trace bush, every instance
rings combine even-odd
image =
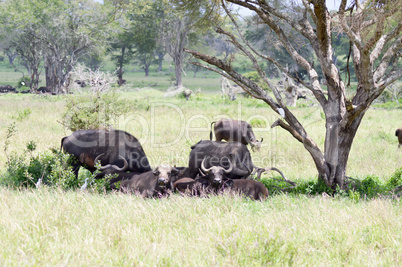
[[[62,115],[61,125],[72,131],[92,129],[108,129],[112,123],[116,121],[118,117],[128,112],[130,108],[128,104],[125,101],[119,100],[119,95],[113,90],[103,93],[102,92],[98,92],[90,94],[85,94],[74,96],[68,96],[65,111]]]
[[[25,91],[27,88],[29,91],[29,85],[31,81],[31,79],[27,77],[24,77],[20,78],[20,79],[17,84],[17,89],[18,87],[19,91]]]
[[[42,178],[42,184],[50,186],[59,185],[59,180],[66,179],[67,176],[69,180],[77,180],[71,168],[62,164],[68,160],[69,156],[55,150],[52,152],[44,152],[37,155],[32,155],[33,150],[36,148],[36,144],[32,141],[27,144],[27,151],[22,155],[18,155],[14,154],[9,157],[9,161],[4,175],[0,179],[0,184],[14,188],[26,188],[35,187],[39,178]],[[26,155],[30,155],[27,158]]]
[[[80,188],[84,183],[85,179],[88,178],[89,182],[87,189],[93,191],[93,192],[104,193],[110,190],[108,179],[94,179],[96,172],[93,174],[86,172],[77,179],[70,164],[72,158],[67,154],[65,154],[55,149],[35,155],[32,152],[36,149],[36,144],[31,140],[27,145],[27,152],[22,155],[11,155],[8,159],[8,164],[6,167],[5,173],[0,176],[0,185],[17,189],[18,188],[35,188],[37,183],[40,178],[42,179],[42,185],[49,187],[53,187],[65,190],[72,190]]]
[[[388,181],[387,180],[386,186],[388,190],[391,190],[399,186],[402,186],[402,167],[398,169],[397,169],[393,175],[392,175]]]

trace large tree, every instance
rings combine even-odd
[[[398,64],[401,60],[402,38],[401,34],[402,24],[402,12],[402,1],[367,0],[362,3],[357,1],[347,6],[347,0],[342,0],[337,11],[330,14],[324,0],[301,0],[299,5],[290,1],[287,7],[292,9],[291,15],[285,10],[276,9],[270,1],[262,0],[220,0],[221,6],[236,24],[228,4],[236,5],[253,11],[275,34],[280,44],[294,61],[308,73],[309,82],[303,81],[287,72],[285,67],[273,57],[262,53],[249,44],[240,31],[234,34],[218,26],[217,31],[222,34],[249,58],[261,77],[273,92],[274,98],[255,83],[234,71],[229,61],[223,61],[218,58],[187,49],[186,52],[210,64],[201,66],[219,73],[235,82],[251,95],[265,102],[282,117],[271,126],[278,126],[287,131],[302,144],[312,157],[321,180],[331,187],[344,186],[347,164],[351,147],[358,128],[366,112],[375,99],[391,84],[402,76],[402,68]],[[268,60],[294,80],[301,83],[310,90],[325,113],[326,131],[324,149],[318,146],[292,112],[286,106],[276,86],[268,79],[259,64],[258,58]],[[356,93],[347,99],[345,85],[341,78],[341,72],[334,62],[333,33],[345,33],[351,44],[353,61],[357,83]],[[304,37],[305,42],[309,42],[317,59],[320,64],[315,64],[301,55],[297,50],[284,29],[282,22]],[[328,86],[326,92],[320,83],[317,69],[319,65]],[[197,5],[196,1],[189,1],[187,5]]]

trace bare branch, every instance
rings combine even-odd
[[[371,64],[373,64],[376,59],[378,58],[382,51],[385,46],[386,45],[390,42],[389,41],[396,37],[401,32],[402,28],[402,23],[400,20],[398,24],[391,32],[390,32],[387,34],[382,36],[377,43],[377,44],[371,54],[370,59]]]
[[[339,17],[340,23],[343,29],[348,36],[351,41],[356,45],[359,50],[359,51],[363,51],[363,47],[364,47],[359,36],[355,34],[352,30],[347,24],[345,17],[345,14],[346,0],[342,0],[341,7],[340,5],[339,12]]]
[[[263,98],[260,96],[256,95],[250,90],[242,84],[239,83],[229,75],[225,72],[215,68],[202,64],[198,62],[189,62],[189,63],[206,69],[217,73],[230,80],[234,82],[239,85],[242,89],[254,98],[262,100]]]
[[[384,89],[402,77],[402,69],[398,69],[393,71],[392,71],[389,73],[382,79],[381,88],[385,88]]]
[[[252,81],[244,77],[232,69],[232,67],[216,57],[212,57],[189,49],[185,49],[184,51],[193,55],[193,56],[219,68],[227,73],[227,75],[223,75],[236,83],[243,88],[249,88],[247,92],[250,90],[255,94],[259,96],[259,98],[265,101],[275,111],[281,106],[273,100],[265,91]],[[230,78],[227,76],[231,76]]]
[[[384,75],[393,57],[400,53],[400,49],[402,49],[402,36],[400,36],[394,43],[392,46],[390,46],[382,58],[380,63],[374,73],[373,77],[375,82],[379,83],[380,80]]]

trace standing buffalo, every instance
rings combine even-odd
[[[203,140],[191,147],[192,150],[189,157],[189,171],[188,173],[190,178],[194,178],[202,173],[198,170],[202,168],[211,172],[219,169],[223,178],[240,179],[244,178],[250,175],[253,170],[254,166],[252,162],[250,153],[246,146],[241,143],[235,142],[226,142]],[[210,168],[214,166],[221,168]]]
[[[397,136],[399,144],[398,147],[399,149],[402,145],[402,126],[400,129],[399,127],[396,131],[395,135]]]
[[[77,177],[80,165],[92,172],[96,171],[95,163],[96,160],[100,160],[102,166],[101,170],[112,168],[118,171],[127,171],[141,173],[146,172],[151,170],[148,160],[142,147],[138,140],[133,136],[127,132],[116,130],[106,131],[108,130],[81,130],[73,133],[69,136],[62,138],[61,142],[61,146],[64,151],[72,155],[73,159],[71,164]]]
[[[245,121],[241,121],[229,119],[222,119],[211,123],[210,140],[212,140],[212,124],[214,124],[214,130],[215,136],[217,141],[225,140],[229,142],[240,142],[245,145],[251,144],[250,145],[253,151],[255,150],[257,151],[260,149],[263,138],[261,138],[261,141],[256,140],[256,138],[253,132],[251,125]]]
[[[125,193],[138,193],[145,197],[151,197],[158,193],[162,193],[167,188],[170,183],[171,177],[180,171],[175,168],[168,165],[160,165],[153,170],[140,174],[135,175],[129,180],[122,181],[120,185],[120,190]]]

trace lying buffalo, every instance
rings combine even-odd
[[[212,140],[212,124],[214,124],[214,130],[215,136],[217,141],[225,140],[229,142],[240,142],[245,145],[251,144],[250,145],[252,149],[257,151],[260,149],[263,138],[259,142],[256,138],[253,132],[251,125],[245,121],[241,121],[229,119],[222,119],[211,123],[210,140]]]
[[[241,179],[249,176],[253,170],[254,166],[252,162],[250,153],[246,146],[241,143],[235,142],[224,142],[203,140],[192,146],[189,158],[189,177],[194,178],[198,175],[202,175],[199,169],[203,168],[212,172],[211,166],[221,167],[224,173],[223,176],[226,178],[237,179]]]
[[[121,182],[120,186],[120,190],[125,193],[138,193],[144,197],[152,197],[166,190],[170,182],[171,177],[179,172],[176,168],[172,167],[169,165],[160,165],[153,170],[140,174],[135,175],[129,180],[125,180]]]
[[[92,172],[96,171],[95,160],[99,160],[102,166],[101,170],[112,168],[118,171],[126,171],[139,173],[143,173],[151,170],[148,160],[142,147],[138,140],[133,136],[127,132],[116,130],[106,131],[108,130],[81,130],[73,133],[69,136],[62,138],[61,143],[62,149],[73,156],[71,164],[77,177],[80,165]]]
[[[203,193],[210,193],[212,192],[217,193],[225,191],[233,192],[252,199],[255,200],[264,200],[269,196],[268,190],[263,183],[255,180],[243,179],[234,179],[236,180],[229,179],[218,185],[217,186],[213,178],[213,175],[209,175],[208,184],[203,183],[198,179],[187,178],[183,178],[179,180],[174,183],[174,189],[182,193],[193,195],[199,195]]]

